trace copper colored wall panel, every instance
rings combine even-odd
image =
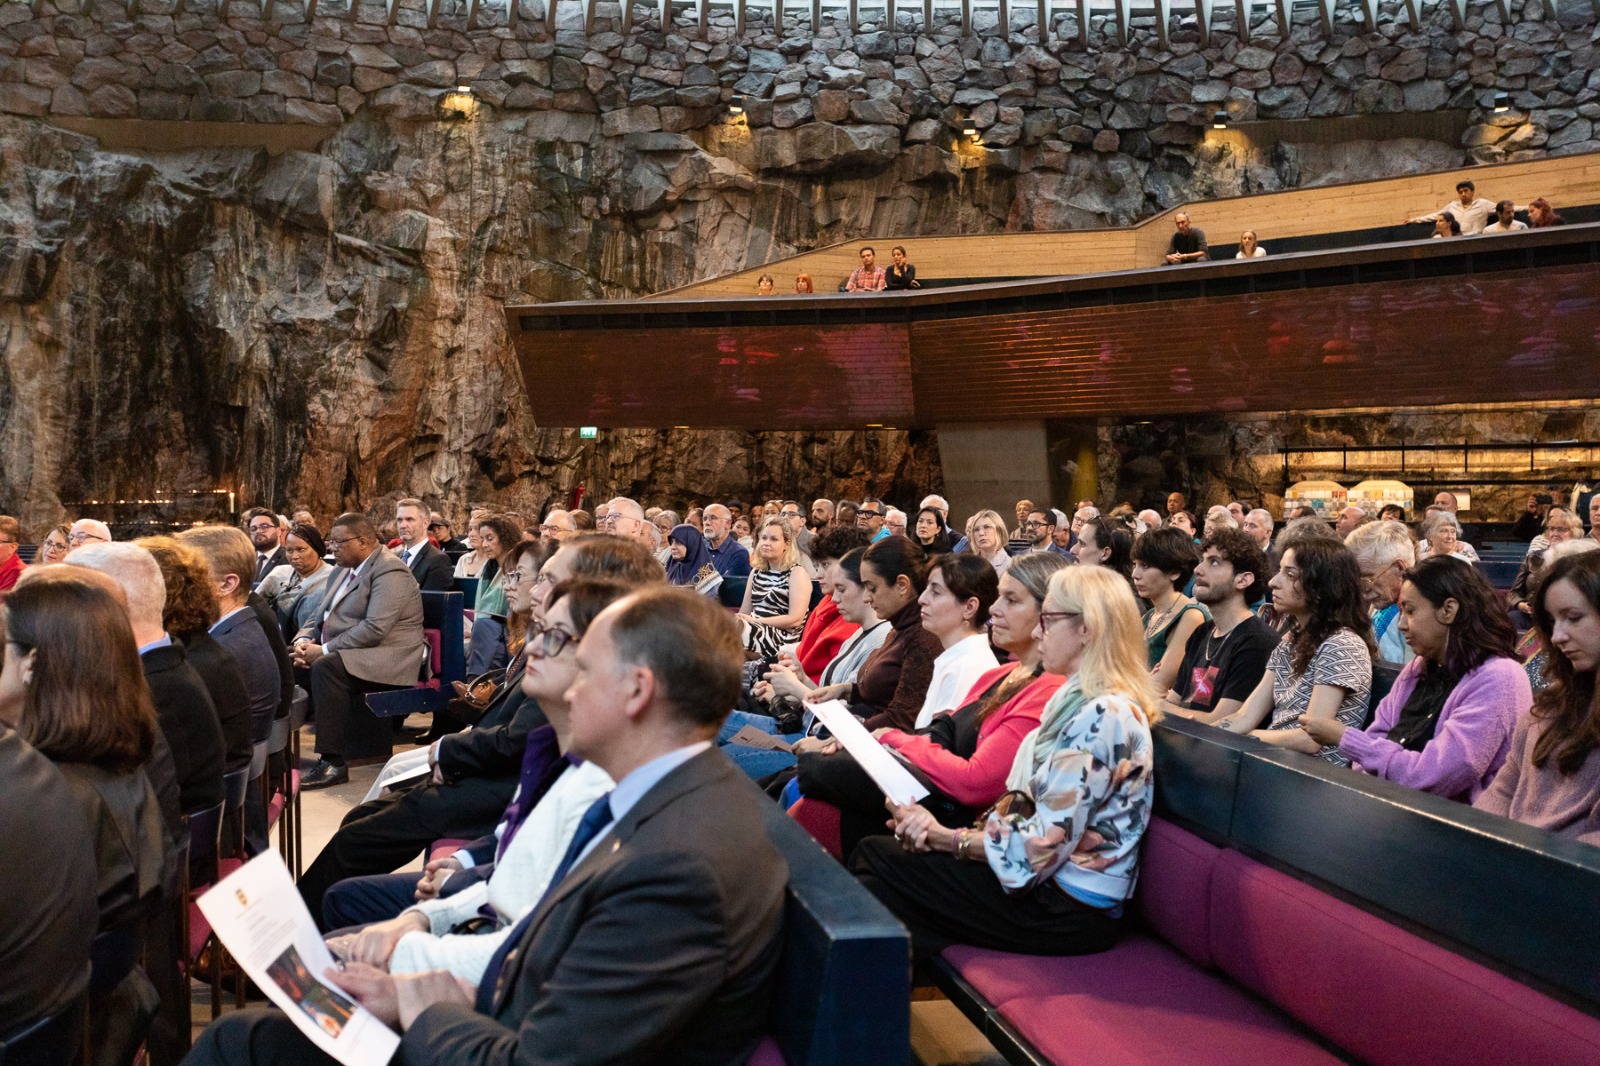
[[[919,425],[961,420],[1411,405],[1600,396],[1600,266],[1584,265],[1471,276],[1430,278],[1157,303],[1108,306],[913,323],[911,341]]]

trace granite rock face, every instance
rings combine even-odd
[[[505,303],[641,296],[828,243],[876,232],[966,233],[1124,224],[1186,200],[1449,167],[1466,161],[1591,150],[1600,101],[1594,28],[1570,5],[1548,22],[1533,3],[1507,27],[1490,4],[1455,31],[1442,9],[1417,33],[1384,12],[1376,32],[1298,23],[1283,41],[1255,26],[1247,43],[1221,24],[1202,42],[1191,18],[1176,20],[1164,46],[1142,18],[1127,49],[1111,46],[1098,22],[1087,50],[1062,20],[1042,45],[1030,11],[1015,10],[1004,35],[985,11],[968,37],[950,20],[924,29],[904,11],[893,27],[751,21],[743,36],[720,14],[703,37],[687,12],[669,32],[644,24],[624,36],[613,5],[600,4],[593,34],[567,4],[552,36],[538,17],[503,26],[504,9],[483,5],[481,28],[466,27],[466,5],[443,5],[436,28],[414,0],[390,27],[381,5],[304,22],[298,5],[274,4],[270,23],[236,3],[227,13],[127,15],[108,2],[84,16],[74,0],[44,0],[0,13],[0,214],[0,507],[35,531],[86,501],[225,488],[239,503],[382,510],[400,494],[422,494],[458,509],[482,502],[529,511],[582,485],[591,497],[632,491],[675,502],[714,495],[917,494],[940,486],[933,435],[885,430],[811,434],[606,431],[597,442],[532,423],[501,318]],[[1217,106],[1239,119],[1458,109],[1472,114],[1462,145],[1422,140],[1293,144],[1248,151],[1200,141]],[[117,152],[48,123],[87,118],[325,127],[320,148],[272,155],[258,148]],[[952,125],[970,116],[986,140],[980,166],[955,149]],[[1511,93],[1513,111],[1491,114],[1493,92]],[[735,92],[745,99],[739,121],[726,113]]]

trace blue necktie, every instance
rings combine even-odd
[[[478,986],[475,1008],[481,1013],[492,1016],[501,971],[515,953],[544,900],[555,890],[589,844],[611,823],[613,816],[609,803],[609,792],[597,799],[584,814],[572,839],[543,896],[514,927],[492,957]]]

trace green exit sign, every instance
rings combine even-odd
[[[598,435],[598,428],[593,426],[580,427],[580,439],[595,439]]]

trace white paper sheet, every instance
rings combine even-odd
[[[394,775],[382,783],[385,790],[391,790],[403,784],[423,777],[432,773],[433,767],[425,760],[421,765]]]
[[[340,990],[327,983],[322,975],[335,964],[279,854],[269,849],[211,888],[197,903],[219,938],[253,981],[272,999],[315,1045],[346,1066],[386,1066],[400,1043],[398,1034]]]
[[[832,700],[806,705],[888,797],[900,805],[912,804],[929,795],[929,791],[888,750],[878,743],[842,701]]]

